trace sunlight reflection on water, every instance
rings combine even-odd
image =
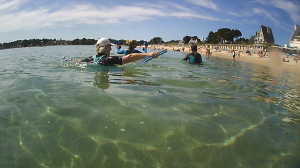
[[[186,54],[170,51],[161,57],[146,64],[141,61],[121,66],[105,67],[97,66],[75,67],[62,62],[64,56],[71,60],[81,59],[93,54],[95,46],[55,46],[1,50],[0,55],[3,65],[0,69],[1,86],[0,95],[0,167],[190,167],[299,167],[300,147],[299,127],[300,121],[299,76],[286,73],[282,75],[274,76],[269,69],[260,66],[216,58],[207,59],[203,56],[204,66],[192,65],[180,61]]]

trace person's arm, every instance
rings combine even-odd
[[[200,59],[199,57],[200,61],[200,63],[204,63],[202,61],[202,57],[200,53],[199,55]]]
[[[134,53],[143,53],[140,51],[135,49],[131,52]]]
[[[126,50],[122,49],[124,50],[120,50],[118,47],[117,50],[117,54],[125,54],[126,56]]]
[[[94,60],[93,56],[86,58],[82,60],[75,60],[78,62],[92,62]]]
[[[190,53],[186,55],[185,58],[184,57],[181,61],[185,60],[184,61],[190,60],[189,59]]]
[[[122,57],[122,64],[131,63],[129,62],[134,62],[147,57],[147,56],[151,56],[155,59],[159,57],[159,52],[154,52],[150,53],[132,53],[128,55]]]

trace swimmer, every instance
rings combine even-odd
[[[185,61],[189,60],[190,63],[193,63],[202,64],[202,59],[201,55],[197,52],[197,46],[196,44],[192,44],[190,50],[191,48],[192,53],[187,54],[185,58],[181,60],[183,61],[183,60]]]
[[[120,47],[117,46],[117,54],[122,54],[127,55],[133,53],[141,53],[140,51],[135,49],[137,46],[137,41],[135,40],[127,40],[126,43],[128,45],[128,49],[120,50]]]
[[[235,62],[235,58],[236,54],[234,49],[233,52],[233,56],[232,54],[233,60],[233,62]]]
[[[84,59],[82,60],[78,60],[76,61],[85,62],[93,62],[100,65],[112,65],[117,64],[121,65],[132,62],[138,61],[138,60],[146,58],[147,56],[151,56],[155,59],[159,57],[159,52],[145,53],[132,53],[128,55],[122,57],[114,56],[110,56],[110,51],[112,50],[111,46],[113,46],[116,44],[112,44],[107,38],[101,38],[97,41],[96,45],[96,49],[97,55],[92,56]]]

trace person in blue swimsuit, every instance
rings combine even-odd
[[[128,45],[128,49],[120,50],[120,48],[118,44],[117,47],[117,54],[122,54],[127,55],[133,53],[141,53],[140,51],[135,49],[137,46],[137,41],[135,40],[127,40],[126,43]]]
[[[145,40],[144,45],[145,45],[144,49],[144,52],[147,53],[148,44]]]
[[[236,54],[234,49],[233,52],[233,56],[232,54],[233,60],[234,63],[235,61]]]
[[[147,56],[151,56],[155,59],[159,57],[159,52],[145,53],[132,53],[122,57],[114,56],[110,56],[110,51],[112,50],[111,46],[113,46],[116,44],[112,44],[107,38],[101,38],[97,41],[96,46],[96,50],[97,54],[93,56],[78,61],[85,62],[92,62],[96,64],[103,65],[113,65],[117,64],[122,65],[127,63],[134,62],[147,57]]]
[[[119,45],[119,40],[116,40],[115,43],[116,46],[117,44],[117,49],[121,49],[121,45]]]
[[[185,58],[181,60],[184,61],[182,60],[186,61],[189,61],[189,63],[200,64],[202,64],[202,59],[201,55],[197,52],[197,46],[196,44],[192,44],[191,47],[191,49],[192,53],[187,54]]]

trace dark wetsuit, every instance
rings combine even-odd
[[[183,60],[187,61],[188,59],[190,63],[194,63],[201,64],[202,62],[202,58],[200,54],[196,52],[192,52],[192,53],[187,54],[185,58]]]
[[[80,61],[83,62],[94,62],[95,64],[104,65],[112,65],[117,64],[122,65],[122,57],[114,56],[108,56],[101,54],[97,54],[99,55],[89,57],[82,60]]]

